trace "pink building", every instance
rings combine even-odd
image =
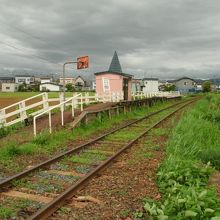
[[[131,100],[132,86],[132,75],[123,73],[121,67],[118,57],[117,53],[115,52],[113,57],[108,71],[100,72],[95,73],[96,81],[96,91],[98,95],[105,95],[122,94],[124,100]]]

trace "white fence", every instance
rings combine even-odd
[[[43,93],[39,94],[21,101],[6,107],[0,110],[0,127],[3,126],[9,126],[18,122],[23,121],[27,118],[34,115],[38,114],[46,109],[48,109],[49,105],[48,94],[46,93]],[[36,100],[33,99],[37,99],[37,101],[36,103]],[[41,99],[40,102],[38,99]],[[7,120],[8,118],[9,120],[9,121]],[[28,103],[29,101],[29,105]]]
[[[51,113],[52,108],[61,108],[61,113],[64,104],[67,106],[70,105],[72,106],[73,116],[74,118],[74,113],[73,109],[80,105],[101,102],[116,102],[124,100],[124,96],[123,92],[114,92],[100,96],[97,94],[91,95],[88,93],[81,94],[74,93],[70,99],[69,96],[63,104],[63,97],[61,93],[59,98],[48,98],[48,93],[42,93],[32,97],[26,99],[6,107],[0,110],[0,127],[6,127],[25,120],[26,119],[31,117],[38,116],[36,118],[46,113],[49,113],[49,118]],[[176,92],[161,92],[147,93],[139,92],[131,95],[133,100],[146,98],[157,97],[173,97],[180,96],[180,93],[175,91]],[[71,99],[73,102],[72,104]]]
[[[134,100],[146,98],[157,97],[168,97],[166,98],[176,97],[180,96],[180,92],[178,91],[163,92],[159,91],[160,92],[148,92],[146,93],[142,92],[132,93],[132,99]]]
[[[58,105],[64,101],[63,97],[61,92],[59,98],[48,98],[48,93],[42,93],[35,96],[26,99],[6,107],[2,109],[0,109],[0,128],[9,126],[25,120],[26,119],[42,113],[46,111],[52,107],[54,107]],[[75,97],[74,108],[75,108],[80,104],[89,104],[99,102],[103,100],[95,94],[93,95],[89,95],[89,93],[84,93],[84,96],[80,93],[82,96],[82,100],[78,95],[77,97],[77,93],[73,93],[73,97]],[[66,106],[71,105],[71,103],[67,101]],[[70,99],[68,96],[67,100]]]
[[[52,133],[52,122],[51,118],[52,110],[54,110],[58,108],[60,108],[61,112],[61,124],[63,127],[64,123],[64,114],[65,106],[69,105],[67,104],[71,105],[72,113],[72,117],[74,117],[74,109],[77,108],[77,105],[80,104],[81,108],[80,108],[82,112],[83,110],[83,98],[82,94],[78,94],[74,96],[70,98],[69,98],[65,101],[64,101],[59,104],[49,108],[49,109],[46,110],[35,116],[34,115],[33,122],[34,136],[38,135],[37,134],[37,130],[36,123],[37,118],[38,118],[43,115],[48,114],[49,120],[49,132]],[[79,103],[78,99],[79,100],[80,98],[80,103]]]

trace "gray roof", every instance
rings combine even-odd
[[[101,72],[97,72],[93,74],[96,75],[108,74],[111,73],[109,74],[114,74],[119,75],[130,78],[134,76],[133,75],[125,73],[122,73],[110,71],[105,71]]]
[[[143,78],[143,80],[149,80],[154,81],[158,81],[158,78]]]
[[[0,77],[0,80],[14,80],[14,77]]]
[[[120,64],[118,56],[116,51],[115,51],[110,65],[109,68],[110,69],[107,71],[112,72],[122,73],[122,69]]]

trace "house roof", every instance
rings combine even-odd
[[[108,73],[118,75],[130,78],[134,77],[133,76],[133,75],[125,73],[122,72],[122,70],[119,60],[118,56],[116,51],[115,51],[110,65],[109,68],[109,70],[107,71],[97,72],[93,74],[95,75],[110,74]]]
[[[158,81],[158,78],[143,78],[143,80],[149,80],[154,81]]]
[[[14,77],[35,77],[32,75],[17,75]]]
[[[48,82],[44,82],[46,83],[42,83],[39,85],[44,85],[48,84],[57,86],[61,87],[63,86],[55,83]]]
[[[109,68],[109,70],[107,71],[111,72],[115,72],[122,73],[122,69],[120,64],[118,56],[116,51],[115,51],[110,65]]]
[[[193,79],[188,77],[182,77],[180,78],[175,80],[171,80],[168,82],[174,82],[179,81],[183,79],[188,79],[194,81],[195,82],[197,81]]]
[[[14,77],[0,77],[0,80],[14,80]]]
[[[96,75],[109,74],[109,73],[112,74],[119,75],[130,78],[134,76],[130,74],[116,72],[110,71],[105,71],[101,72],[93,73]]]

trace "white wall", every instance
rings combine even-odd
[[[144,83],[143,92],[157,92],[159,91],[158,87],[159,85],[158,80],[143,80]]]
[[[41,84],[40,87],[40,91],[61,91],[61,87],[57,85],[51,84]]]
[[[32,77],[28,77],[16,76],[15,79],[15,83],[20,84],[25,84],[23,83],[28,84],[29,84],[34,82],[34,78]]]
[[[18,84],[12,83],[2,83],[2,92],[13,92],[18,91]]]
[[[47,83],[51,82],[51,79],[41,79],[40,83],[41,81],[41,85],[43,83]]]

